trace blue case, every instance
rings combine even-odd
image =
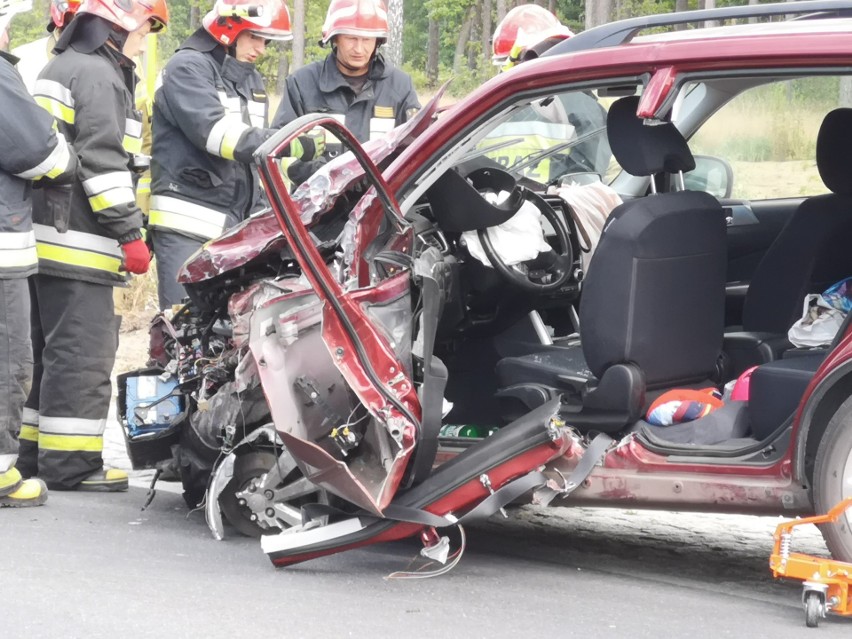
[[[182,412],[182,395],[167,397],[179,384],[172,377],[164,381],[157,375],[141,375],[126,378],[125,411],[128,433],[131,438],[147,434],[160,432],[169,428]]]

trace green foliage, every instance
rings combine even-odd
[[[21,45],[43,38],[48,35],[46,28],[50,18],[50,0],[34,0],[32,10],[25,14],[18,14],[13,18],[10,30],[10,48],[14,48]]]

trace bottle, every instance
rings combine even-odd
[[[477,425],[454,425],[450,424],[442,427],[439,432],[439,437],[468,438],[481,438],[485,436],[482,430]]]

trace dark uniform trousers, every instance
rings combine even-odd
[[[18,468],[25,477],[37,474],[53,489],[72,489],[87,476],[102,467],[103,433],[109,408],[111,391],[110,374],[114,365],[120,317],[115,317],[112,286],[40,274],[31,278],[32,320],[32,341],[35,360],[32,389],[25,404]],[[52,389],[49,394],[41,394],[41,387]]]
[[[4,392],[0,392],[0,457],[14,456],[18,449],[18,434],[22,421],[22,407],[29,391],[33,365],[29,321],[30,301],[26,278],[0,279],[0,379],[5,387]],[[0,464],[0,473],[9,469],[14,463]]]

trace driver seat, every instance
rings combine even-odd
[[[526,356],[503,358],[497,365],[501,401],[520,402],[528,409],[561,394],[566,405],[568,423],[579,428],[615,433],[639,419],[646,405],[646,393],[656,395],[667,388],[697,385],[718,376],[717,368],[723,343],[726,266],[726,227],[724,213],[718,201],[708,193],[687,191],[654,193],[654,175],[692,170],[696,164],[683,137],[671,122],[647,125],[636,115],[639,97],[626,97],[611,105],[606,126],[613,153],[623,169],[634,176],[652,176],[651,195],[627,201],[615,208],[606,223],[583,285],[580,306],[581,345],[569,347],[546,346]]]

